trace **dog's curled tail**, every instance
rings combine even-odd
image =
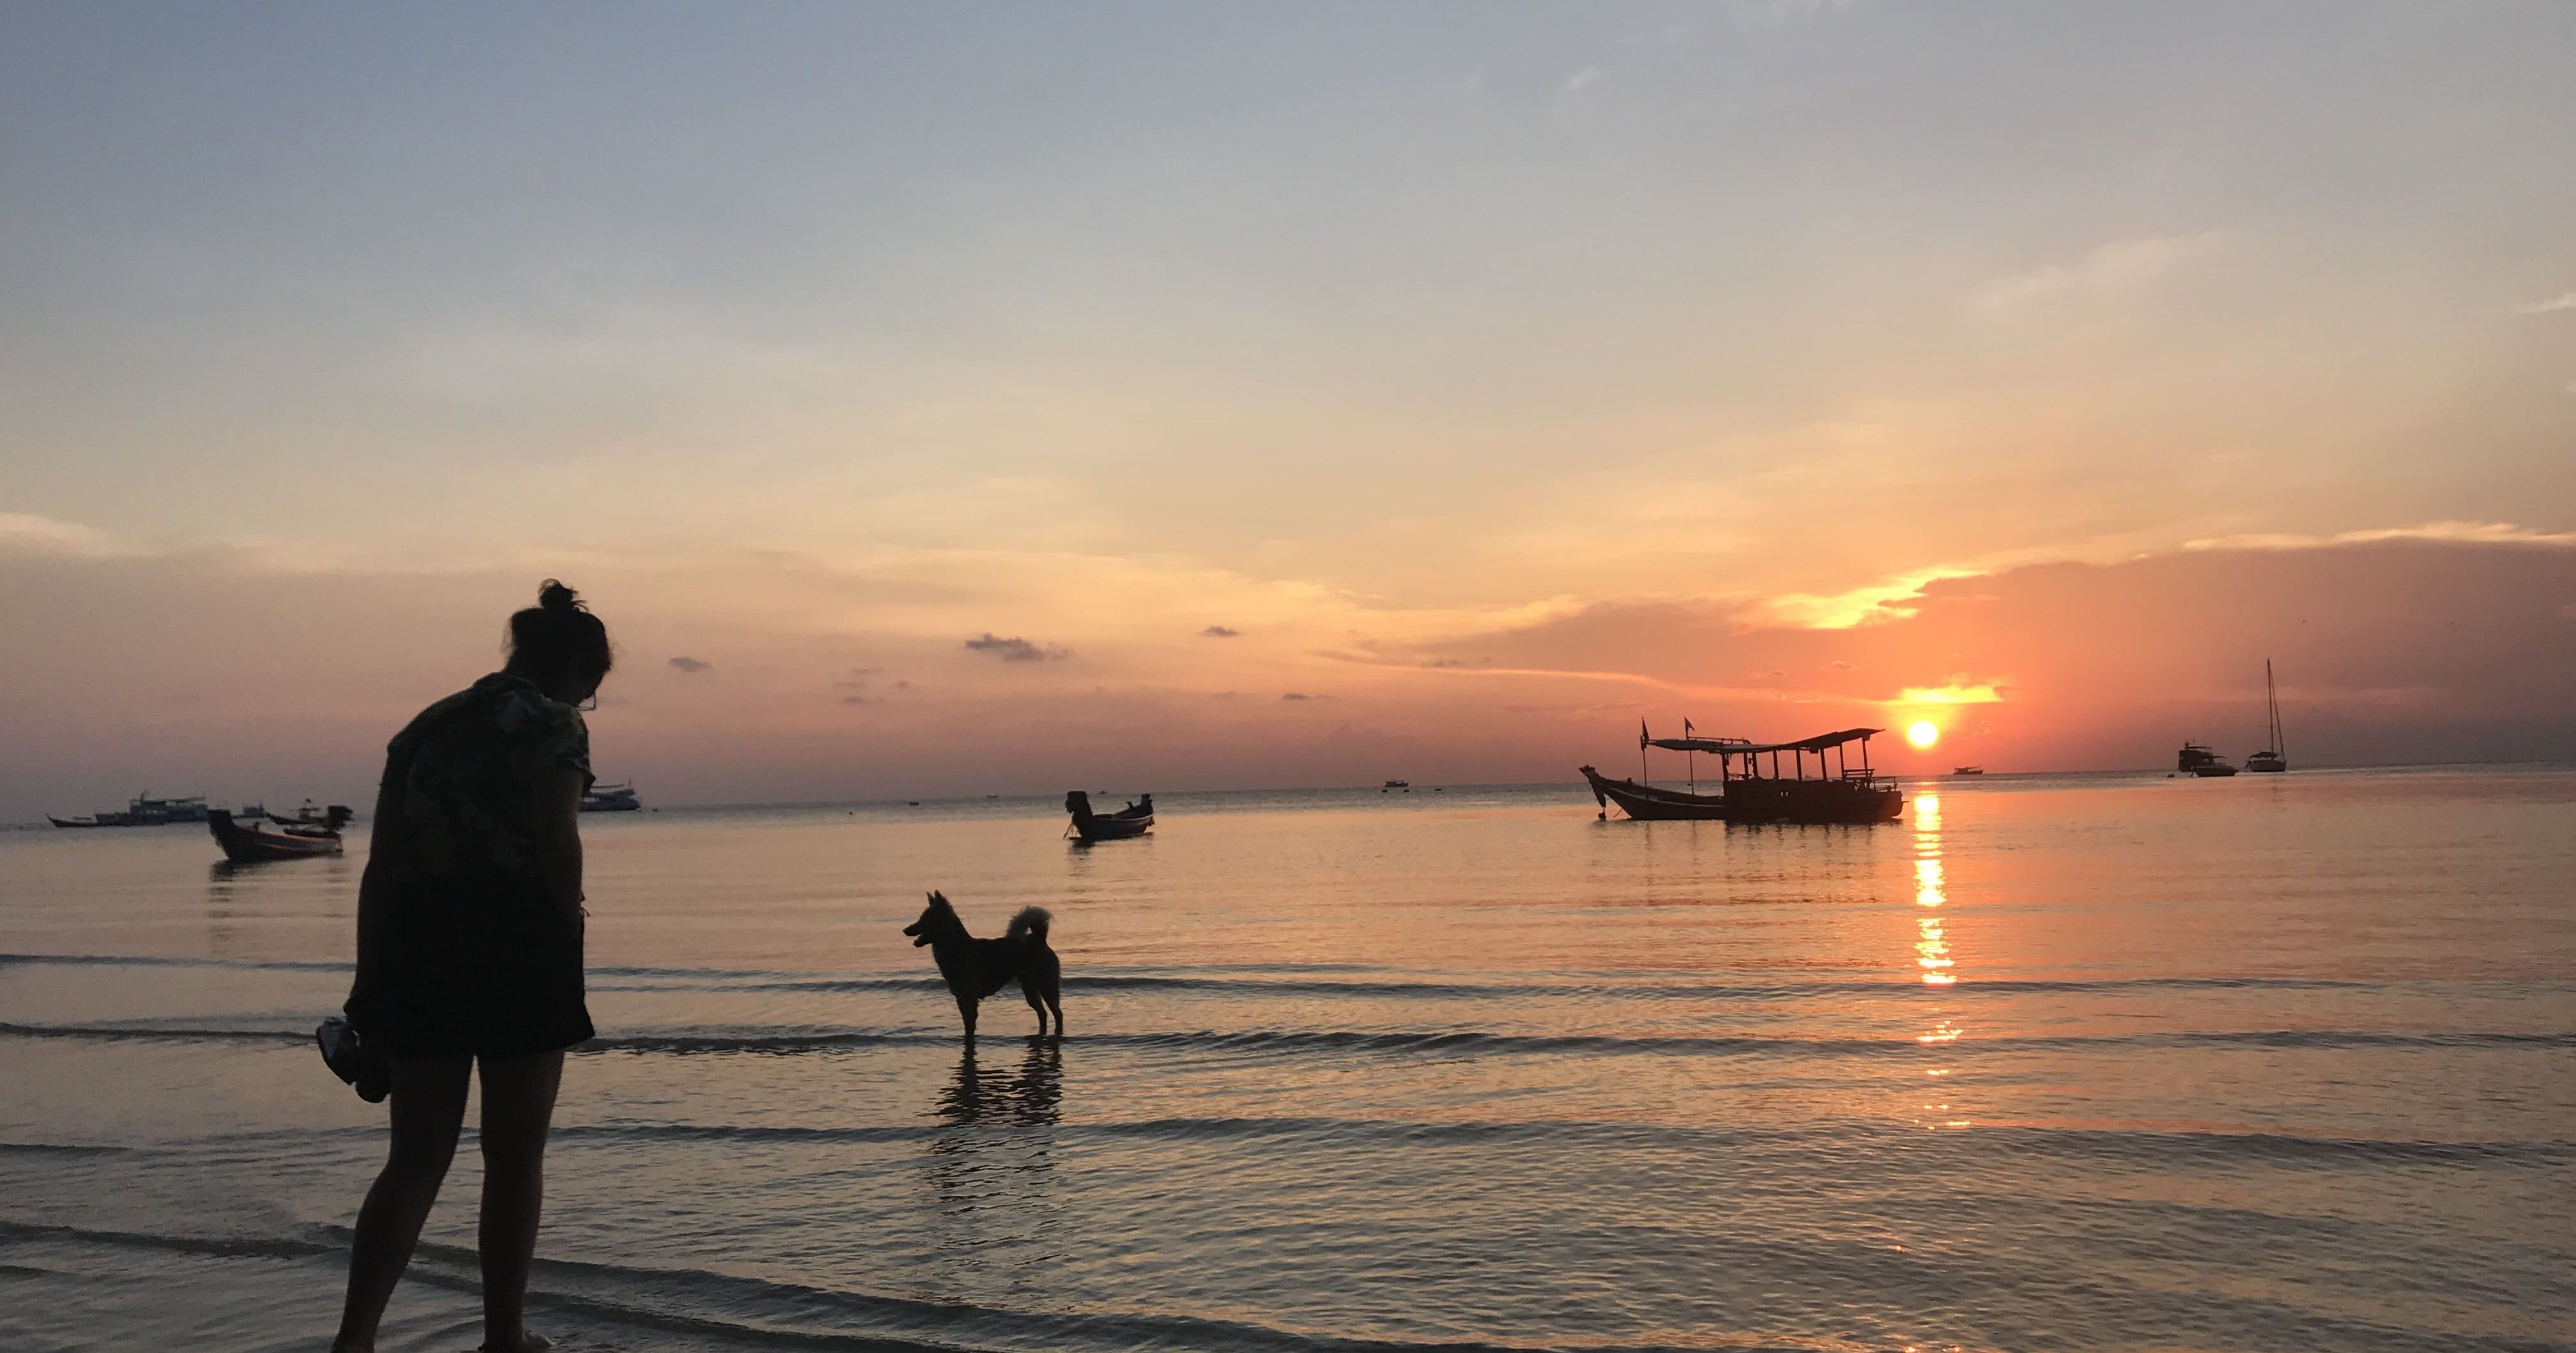
[[[1008,924],[1005,938],[1015,943],[1046,943],[1052,915],[1043,907],[1027,906],[1016,913]]]

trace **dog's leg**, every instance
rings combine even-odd
[[[1041,989],[1037,981],[1028,975],[1024,975],[1021,982],[1025,999],[1037,1016],[1038,1022],[1037,1034],[1044,1035],[1047,1031],[1047,1010],[1042,1000]]]
[[[1060,1038],[1064,1033],[1064,1019],[1061,1007],[1059,980],[1055,974],[1049,974],[1044,981],[1044,999],[1054,1013],[1055,1033]]]
[[[975,1037],[978,1008],[978,1003],[976,999],[960,992],[956,998],[967,1042],[971,1044]]]

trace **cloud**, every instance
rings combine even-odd
[[[966,640],[963,646],[969,650],[991,653],[1005,662],[1016,663],[1050,661],[1060,661],[1072,656],[1069,649],[1052,646],[1043,646],[1019,637],[999,637],[988,630],[979,637]]]
[[[1954,682],[1940,687],[1905,687],[1895,703],[1911,705],[1953,705],[1999,703],[2004,699],[1993,684],[1962,685]]]
[[[2550,759],[2576,755],[2576,709],[2567,698],[2565,673],[2576,668],[2576,626],[2564,623],[2576,594],[2576,536],[2486,522],[2422,527],[2142,555],[2115,562],[2034,563],[1926,585],[1906,616],[1835,632],[1764,623],[1759,608],[1719,603],[1611,603],[1505,631],[1445,639],[1427,652],[1498,650],[1523,671],[1572,683],[1618,672],[1643,692],[1646,712],[1690,710],[1703,727],[1767,739],[1940,708],[1977,729],[1985,759],[2037,766],[2166,766],[2181,739],[2259,739],[2265,660],[2275,662],[2293,741],[2308,765],[2503,758]],[[1701,672],[1774,668],[1802,675],[1776,688],[1727,691],[1697,685]]]
[[[2051,264],[2030,272],[1994,279],[1978,288],[1971,301],[1975,309],[1990,316],[2003,316],[2060,298],[2107,297],[2132,293],[2219,249],[2225,240],[2219,231],[2205,231],[2116,241],[2098,247],[2071,263]]]
[[[2549,532],[2503,522],[2440,521],[2400,527],[2364,529],[2325,535],[2286,533],[2256,533],[2188,541],[2183,547],[2187,551],[2313,549],[2396,541],[2493,544],[2520,544],[2563,547],[2576,546],[2576,532]]]
[[[1577,94],[1599,82],[1603,74],[1599,67],[1586,65],[1564,81],[1564,92],[1569,95]]]
[[[1240,636],[1241,631],[1230,627],[1218,624],[1211,624],[1204,628],[1200,633],[1202,637],[1225,639]]]
[[[870,702],[869,697],[854,695],[841,697],[840,702],[845,705],[862,705]]]
[[[0,512],[0,551],[5,551],[80,559],[100,559],[122,557],[138,553],[105,532],[87,526],[32,514]]]
[[[669,665],[685,673],[696,674],[712,670],[713,664],[691,656],[675,656],[669,659]]]
[[[2553,298],[2513,307],[2513,314],[2531,316],[2564,311],[2576,310],[2576,290],[2571,290]]]

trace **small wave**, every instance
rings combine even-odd
[[[1436,1028],[1432,1030],[1192,1030],[1090,1033],[1072,1036],[1080,1045],[1144,1050],[1268,1055],[1359,1054],[1455,1056],[1526,1055],[1789,1057],[1922,1056],[1928,1048],[1912,1037],[1782,1037],[1747,1035],[1520,1034]],[[2576,1047],[2576,1032],[2467,1031],[2422,1033],[2358,1030],[2255,1030],[2006,1036],[1938,1044],[1944,1058],[1977,1052],[2196,1047],[2299,1049],[2378,1048],[2423,1049]],[[573,1049],[581,1053],[781,1056],[880,1047],[954,1044],[958,1036],[952,1028],[923,1026],[891,1029],[807,1028],[675,1030],[600,1037]],[[306,1042],[310,1035],[298,1029],[235,1029],[164,1025],[39,1025],[0,1023],[0,1038],[291,1044]]]
[[[311,1042],[311,1033],[288,1030],[254,1030],[171,1027],[143,1025],[117,1026],[76,1026],[0,1023],[0,1037],[35,1039],[120,1041],[212,1042],[262,1044],[287,1044]]]
[[[0,967],[19,966],[123,966],[146,967],[200,967],[252,971],[347,972],[353,968],[349,963],[316,961],[220,959],[178,956],[134,956],[67,954],[30,954],[0,953]]]
[[[1220,1116],[1042,1124],[1056,1138],[1193,1142],[1261,1140],[1355,1141],[1450,1145],[1525,1142],[1554,1147],[1754,1149],[1842,1158],[1856,1145],[1915,1153],[1988,1152],[1999,1143],[2040,1154],[2106,1162],[2208,1165],[2258,1163],[2336,1167],[2550,1165],[2576,1161],[2576,1142],[2530,1141],[2453,1142],[2412,1139],[2335,1138],[2278,1133],[1990,1125],[1926,1135],[1909,1127],[1735,1128],[1593,1120],[1482,1120],[1432,1121],[1285,1116]],[[615,1122],[558,1127],[553,1136],[567,1141],[705,1142],[824,1145],[917,1142],[952,1136],[968,1125],[952,1122],[870,1126]],[[1021,1133],[1033,1125],[1013,1122],[1006,1130]]]
[[[1663,1000],[1783,1000],[1807,997],[1873,997],[1910,1001],[2038,994],[2103,994],[2134,990],[2400,990],[2419,987],[2486,986],[2576,991],[2576,983],[2460,981],[2391,981],[2289,976],[2160,976],[2051,979],[1966,979],[1934,989],[1910,979],[1694,982],[1646,979],[1615,972],[1569,974],[1570,980],[1490,981],[1442,975],[1406,976],[1386,969],[1344,964],[1198,965],[1184,971],[1095,972],[1067,974],[1063,986],[1074,991],[1156,991],[1417,1000],[1500,1000],[1541,998]],[[748,992],[844,992],[938,990],[943,984],[933,972],[845,973],[660,966],[605,965],[587,969],[597,988],[623,990],[697,989]],[[188,956],[0,953],[0,966],[112,966],[213,968],[225,970],[348,973],[348,962],[228,959]]]
[[[584,1315],[597,1322],[756,1346],[952,1353],[961,1347],[1028,1346],[1084,1350],[1140,1348],[1253,1350],[1257,1353],[1535,1353],[1526,1345],[1473,1342],[1416,1342],[1303,1334],[1242,1321],[1177,1314],[1037,1312],[867,1294],[695,1269],[538,1258],[533,1265],[532,1303]],[[79,1244],[205,1256],[295,1260],[338,1259],[347,1252],[344,1228],[315,1228],[331,1238],[182,1236],[0,1221],[0,1239]],[[475,1251],[424,1240],[405,1279],[457,1290],[474,1290]],[[1590,1353],[1683,1353],[1670,1346],[1587,1344]],[[1715,1344],[1742,1353],[1803,1353],[1773,1344]]]
[[[67,1156],[121,1154],[129,1149],[122,1146],[98,1144],[0,1142],[0,1157],[17,1155],[32,1156]]]

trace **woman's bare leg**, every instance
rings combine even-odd
[[[399,1058],[391,1061],[390,1140],[387,1160],[367,1195],[355,1226],[343,1320],[333,1345],[334,1353],[362,1353],[372,1349],[381,1315],[412,1254],[423,1224],[435,1201],[458,1139],[470,1079],[471,1059],[465,1057]]]
[[[481,1141],[485,1170],[479,1237],[486,1317],[486,1351],[508,1353],[547,1346],[527,1333],[523,1322],[524,1300],[542,1208],[544,1151],[563,1061],[562,1052],[481,1061],[483,1091]]]

